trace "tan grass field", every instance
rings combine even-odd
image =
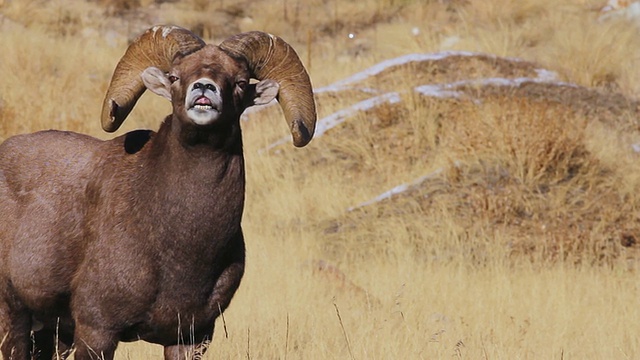
[[[206,359],[640,359],[640,261],[640,155],[633,147],[640,144],[640,30],[628,21],[597,21],[600,1],[502,0],[383,0],[179,1],[127,0],[0,0],[0,140],[19,133],[51,128],[83,132],[109,139],[99,126],[99,110],[111,74],[129,39],[156,23],[173,23],[190,28],[214,43],[238,31],[258,29],[278,34],[293,45],[308,67],[316,89],[320,119],[328,119],[374,97],[395,92],[394,100],[353,112],[301,150],[286,143],[269,147],[288,133],[277,107],[250,113],[243,124],[248,180],[244,227],[248,253],[246,276],[228,311],[216,322],[216,333]],[[119,133],[140,127],[156,129],[171,107],[162,100],[146,94]],[[387,67],[341,86],[327,87],[384,61],[406,55],[436,53],[451,51],[448,56]],[[119,346],[117,359],[161,358],[161,347],[140,342]],[[404,183],[407,188],[377,202],[376,197]],[[431,96],[417,89],[430,84]]]

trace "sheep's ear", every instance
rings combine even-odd
[[[171,90],[170,92],[171,83],[166,74],[161,70],[155,67],[148,67],[142,72],[141,77],[146,88],[154,93],[167,99],[171,102]]]
[[[259,82],[253,85],[255,89],[251,89],[254,91],[252,102],[253,105],[261,105],[266,104],[270,102],[275,99],[278,93],[279,89],[279,84],[273,80],[267,79]]]

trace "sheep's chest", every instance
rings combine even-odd
[[[177,334],[182,334],[181,342],[187,342],[191,340],[210,336],[216,318],[231,300],[240,282],[243,270],[236,271],[237,267],[244,268],[244,243],[240,232],[230,241],[212,249],[199,249],[199,257],[192,257],[190,261],[171,261],[179,256],[174,251],[166,253],[172,256],[164,259],[164,265],[157,268],[157,285],[155,298],[142,318],[144,320],[125,333],[133,340],[137,338],[165,345],[177,342]],[[207,251],[211,251],[214,257],[202,256]],[[186,253],[191,253],[185,249]]]

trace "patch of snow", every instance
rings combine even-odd
[[[558,75],[555,71],[539,68],[540,69],[535,69],[536,74],[537,72],[537,76],[536,78],[542,81],[550,81],[548,82],[557,81],[558,79]]]
[[[445,170],[442,168],[438,168],[438,169],[426,175],[420,177],[409,183],[405,183],[397,186],[387,191],[386,191],[370,200],[361,203],[353,207],[348,208],[349,212],[354,210],[360,208],[374,204],[390,198],[393,196],[400,194],[422,183],[427,180],[432,179],[441,174]]]
[[[422,95],[426,96],[442,98],[463,98],[466,94],[462,91],[456,89],[466,86],[478,87],[487,86],[501,86],[518,87],[526,83],[548,83],[563,86],[577,86],[569,83],[556,82],[557,77],[555,72],[542,69],[537,69],[539,76],[535,78],[529,78],[525,77],[512,79],[504,78],[486,78],[467,80],[463,80],[450,83],[440,84],[429,84],[415,87],[413,90]]]
[[[446,87],[442,85],[421,85],[423,86],[418,86],[413,89],[422,95],[427,96],[442,98],[448,98],[452,97],[457,98],[463,95],[460,91],[456,91],[446,90]]]
[[[371,67],[346,78],[324,87],[318,88],[315,92],[317,93],[341,91],[345,86],[355,83],[361,82],[371,77],[379,74],[392,67],[403,65],[414,62],[434,61],[443,59],[452,56],[472,56],[480,54],[469,52],[439,52],[441,53],[411,54],[383,61]]]
[[[384,103],[389,103],[391,104],[400,102],[401,100],[399,93],[395,92],[385,94],[361,101],[347,108],[341,110],[321,119],[318,121],[314,136],[321,136],[328,130],[338,125],[343,122],[348,118],[359,112],[370,110]]]
[[[389,103],[391,104],[401,102],[400,94],[395,91],[361,101],[349,107],[340,110],[317,121],[314,134],[314,138],[317,138],[321,136],[330,129],[344,122],[345,120],[361,111],[366,111],[374,108],[384,103]],[[281,145],[290,141],[289,136],[286,136],[264,148],[260,150],[260,152],[269,150],[277,146]]]
[[[447,84],[439,85],[441,84],[431,84],[429,85],[425,85],[419,86],[414,88],[415,91],[420,94],[425,96],[441,98],[459,98],[464,95],[461,91],[449,90],[447,88]]]
[[[545,76],[533,78],[524,77],[511,79],[509,78],[485,78],[466,80],[462,80],[454,82],[442,84],[432,84],[419,86],[413,89],[417,92],[428,96],[445,97],[453,97],[463,95],[463,91],[455,90],[465,86],[479,87],[486,86],[501,86],[518,87],[526,83],[547,83],[560,86],[569,86],[573,87],[578,86],[574,84],[555,81],[545,73]]]

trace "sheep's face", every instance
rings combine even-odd
[[[264,80],[256,84],[250,84],[250,74],[245,61],[233,59],[216,46],[208,45],[196,52],[185,56],[180,56],[175,59],[171,70],[166,74],[157,68],[151,67],[145,70],[142,75],[143,81],[148,89],[172,101],[174,114],[184,121],[201,126],[205,126],[228,121],[236,121],[247,107],[258,104],[265,104],[274,99],[278,92],[278,84],[271,80]]]
[[[209,78],[203,77],[189,84],[186,93],[184,104],[188,118],[198,125],[205,125],[213,123],[220,117],[223,106],[223,100],[221,94],[221,87]]]

